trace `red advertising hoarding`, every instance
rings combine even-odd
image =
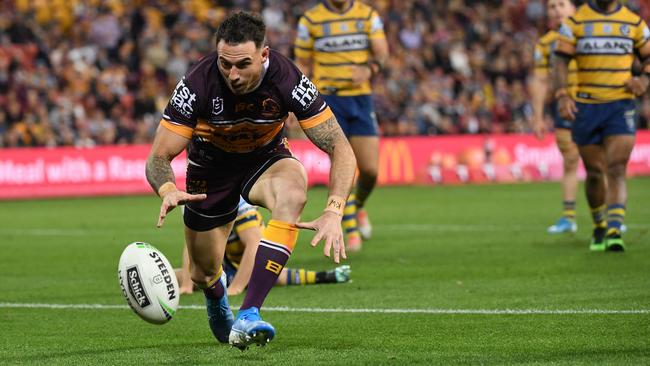
[[[558,180],[562,173],[562,161],[551,134],[541,141],[527,135],[465,135],[459,136],[383,138],[380,145],[379,185],[417,184],[421,185]],[[149,146],[145,145],[114,146],[86,149],[68,148],[0,149],[0,199],[137,194],[151,192],[145,177],[144,168]],[[308,140],[295,140],[290,142],[292,151],[306,168],[310,184],[327,184],[330,166],[328,156],[316,148]],[[650,131],[642,131],[637,134],[637,141],[628,168],[628,175],[650,175]],[[185,159],[183,155],[174,160],[173,167],[179,187],[184,187],[185,169]],[[580,176],[585,176],[581,167]]]

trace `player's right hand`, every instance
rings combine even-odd
[[[372,71],[368,66],[364,65],[360,66],[361,65],[355,65],[351,66],[352,70],[352,74],[351,78],[354,85],[359,85],[369,80],[372,76]]]
[[[575,116],[578,110],[576,104],[574,100],[568,96],[563,96],[558,99],[558,108],[560,116],[564,119],[570,121],[575,121]]]
[[[190,194],[184,191],[178,190],[168,192],[161,197],[162,201],[157,226],[159,229],[163,224],[164,220],[167,214],[176,207],[184,204],[191,201],[201,201],[207,198],[207,194]]]
[[[300,222],[295,225],[299,228],[315,230],[316,234],[311,242],[311,246],[316,246],[320,240],[324,240],[324,247],[323,252],[326,257],[330,257],[333,248],[333,259],[335,263],[339,263],[341,258],[345,259],[347,258],[341,225],[342,217],[330,211],[324,211],[322,215],[316,220],[309,222]]]
[[[645,75],[638,77],[633,77],[629,79],[625,82],[626,90],[632,92],[635,96],[639,96],[643,95],[646,91],[650,83],[650,79]]]
[[[545,137],[547,130],[547,128],[544,119],[534,118],[532,125],[533,132],[537,139],[541,140]]]

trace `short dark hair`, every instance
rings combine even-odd
[[[257,14],[243,11],[239,11],[224,20],[219,27],[216,33],[216,44],[223,40],[228,44],[241,44],[252,40],[258,49],[264,45],[266,34],[266,26],[261,16]]]

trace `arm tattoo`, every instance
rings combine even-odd
[[[331,155],[333,153],[336,143],[342,139],[346,139],[334,116],[332,116],[324,122],[311,128],[304,130],[305,133],[312,142],[321,150]]]
[[[167,182],[175,182],[175,179],[170,160],[168,158],[159,156],[150,156],[146,164],[146,176],[149,183],[155,192],[157,193],[162,185]]]

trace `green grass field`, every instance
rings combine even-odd
[[[181,298],[181,308],[171,322],[162,326],[148,325],[127,308],[117,282],[117,263],[124,246],[133,241],[148,241],[163,251],[174,265],[180,262],[182,234],[180,213],[171,214],[162,230],[154,228],[160,203],[154,196],[138,197],[0,202],[0,364],[172,364],[357,365],[464,364],[487,365],[597,364],[628,365],[650,364],[650,179],[634,179],[629,182],[627,253],[590,253],[587,249],[591,226],[582,190],[578,204],[580,230],[576,235],[548,236],[544,229],[560,214],[559,184],[486,185],[482,186],[379,188],[367,206],[376,231],[361,253],[350,255],[353,283],[339,285],[275,288],[267,299],[263,316],[276,327],[277,337],[267,347],[242,351],[216,343],[208,329],[201,293]],[[289,265],[319,270],[333,266],[322,254],[322,249],[308,246],[312,233],[303,232]],[[310,191],[305,218],[312,219],[323,207],[326,191],[318,187]],[[231,298],[231,304],[240,305],[242,296]],[[106,305],[91,309],[90,304]]]

